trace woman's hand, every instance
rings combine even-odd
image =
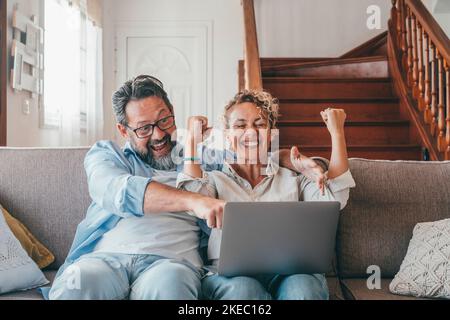
[[[341,134],[344,132],[344,126],[346,118],[346,114],[344,110],[342,109],[338,109],[328,108],[320,113],[322,117],[323,120],[327,126],[328,131],[329,131],[332,136],[334,135]]]
[[[193,116],[188,118],[188,129],[190,137],[199,143],[203,142],[208,136],[212,128],[208,128],[208,120],[206,117],[202,116]]]
[[[331,136],[332,150],[329,168],[328,169],[328,178],[331,179],[338,177],[344,173],[349,169],[348,156],[346,143],[345,138],[344,127],[346,116],[344,110],[340,109],[335,109],[329,108],[322,112],[321,111],[321,116],[326,124]]]
[[[197,146],[205,140],[207,136],[208,131],[210,131],[208,128],[208,118],[201,116],[193,116],[188,119],[188,131],[185,142],[185,148],[184,153],[185,159],[183,172],[189,176],[197,178],[201,178],[203,174],[200,164],[201,164],[201,158],[199,158]]]
[[[327,177],[322,168],[315,161],[308,157],[302,155],[297,147],[291,147],[291,162],[295,169],[310,180],[316,182],[317,186],[321,191],[323,195],[325,191],[325,185]]]

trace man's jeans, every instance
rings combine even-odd
[[[192,265],[175,260],[153,255],[135,255],[104,253],[98,253],[94,252],[83,256],[65,270],[55,281],[49,294],[50,300],[83,300],[87,299],[100,300],[118,300],[122,299],[143,300],[194,300],[199,298],[201,293],[201,279],[203,275],[202,271],[195,269]]]
[[[329,300],[329,293],[325,276],[321,274],[299,274],[288,276],[274,275],[276,276],[238,277],[227,278],[216,274],[203,279],[202,284],[202,290],[205,298],[212,300],[269,300],[273,299],[280,300]]]

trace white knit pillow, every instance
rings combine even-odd
[[[418,297],[437,298],[443,298],[450,299],[450,218],[436,222],[420,223],[415,226],[405,259],[403,261],[400,270],[390,284],[390,291],[395,294],[404,295],[410,295]]]
[[[8,226],[4,217],[1,211],[1,205],[0,208],[0,295],[9,292],[26,290],[38,287],[49,283],[45,276],[36,264],[27,254]]]

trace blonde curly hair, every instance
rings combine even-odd
[[[225,106],[222,120],[225,128],[229,130],[229,120],[227,116],[227,112],[235,105],[248,102],[255,104],[259,108],[261,112],[261,116],[269,121],[269,126],[271,129],[276,128],[276,124],[278,120],[279,116],[279,100],[275,98],[269,93],[265,91],[261,90],[244,90],[235,95],[235,97]]]

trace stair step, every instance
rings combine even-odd
[[[280,101],[280,108],[281,120],[289,119],[292,120],[321,120],[320,112],[329,107],[344,109],[347,115],[347,121],[357,121],[380,120],[399,119],[400,115],[398,102],[396,99],[376,100],[361,100],[360,101],[342,100],[317,101],[287,100]]]
[[[384,120],[382,121],[347,121],[345,124],[346,127],[359,127],[372,126],[376,127],[381,126],[409,126],[409,120]],[[282,120],[277,122],[278,127],[305,127],[316,126],[325,127],[325,125],[322,121],[308,120]]]
[[[400,144],[402,145],[380,145],[376,146],[372,145],[361,145],[363,146],[351,145],[347,146],[348,154],[349,158],[360,158],[378,160],[415,160],[419,161],[422,160],[422,154],[420,145]],[[310,157],[315,156],[323,157],[330,160],[331,152],[331,145],[322,145],[312,146],[300,145],[299,147],[302,154]],[[285,146],[281,146],[282,149],[290,149],[290,144]]]
[[[299,60],[287,61],[283,64],[268,64],[262,66],[262,72],[278,71],[287,70],[298,68],[303,68],[323,66],[340,65],[346,64],[361,63],[369,62],[386,61],[387,63],[387,56],[369,56],[367,57],[338,58],[326,59],[314,59],[308,58],[304,60]]]
[[[406,144],[409,142],[410,134],[409,128],[410,124],[409,121],[399,120],[391,120],[387,121],[347,121],[345,127],[346,138],[349,145],[377,145]],[[283,120],[278,122],[278,127],[280,131],[280,144],[287,145],[295,144],[304,145],[326,145],[330,143],[330,136],[325,124],[321,121],[309,121]]]
[[[376,56],[372,57],[366,57],[342,59],[323,61],[313,61],[273,66],[263,68],[263,77],[283,77],[287,76],[304,77],[325,77],[354,78],[380,78],[389,76],[387,57],[383,56]]]
[[[388,98],[393,97],[393,92],[390,78],[361,78],[355,79],[333,78],[310,78],[288,77],[263,77],[264,88],[274,96],[280,99],[331,99],[335,98],[339,99],[352,98],[372,98],[383,97]]]
[[[298,57],[292,57],[278,58],[273,57],[273,58],[260,58],[261,66],[263,69],[267,67],[274,67],[280,65],[293,64],[323,61],[330,61],[339,59],[340,58],[318,57],[308,57],[304,58]],[[243,63],[243,59],[239,61]]]

